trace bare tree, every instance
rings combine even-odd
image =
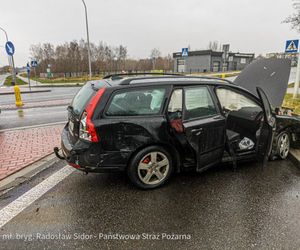
[[[151,50],[150,58],[151,58],[153,65],[153,69],[154,71],[156,67],[156,63],[157,59],[161,56],[161,53],[159,49],[157,48],[155,48]]]
[[[128,58],[128,53],[127,48],[123,45],[115,46],[117,47],[111,46],[103,42],[99,42],[98,44],[90,43],[92,64],[92,70],[98,72],[103,71],[107,72],[127,71],[148,71],[154,68],[157,68],[165,70],[171,70],[173,67],[173,60],[171,56],[163,57],[161,56],[161,52],[157,49],[153,49],[151,52],[150,58],[136,60]],[[88,73],[84,71],[87,69],[88,60],[86,51],[87,49],[87,43],[83,40],[78,41],[75,40],[55,46],[49,43],[33,45],[30,48],[31,57],[37,59],[38,61],[37,73],[45,73],[49,64],[51,64],[51,71],[54,73],[59,73],[62,75],[83,75]]]
[[[217,41],[210,41],[208,47],[209,50],[217,51],[219,48],[219,42]]]
[[[287,23],[291,24],[292,29],[294,29],[300,32],[300,0],[293,0],[293,6],[296,11],[296,12],[291,15],[284,20],[283,23]]]

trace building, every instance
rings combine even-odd
[[[297,66],[298,58],[299,53],[287,53],[281,52],[283,53],[268,53],[266,54],[266,58],[273,58],[286,59],[290,59],[291,61],[291,66]]]
[[[223,51],[203,50],[196,51],[192,51],[188,52],[188,56],[182,57],[182,52],[173,53],[174,63],[174,71],[180,73],[193,73],[210,72],[233,71],[238,70],[242,70],[255,59],[255,54],[245,53],[237,53],[227,52],[223,48]],[[225,48],[229,50],[228,44]]]

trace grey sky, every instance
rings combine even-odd
[[[293,12],[292,5],[292,0],[211,0],[207,1],[195,0],[176,1],[169,0],[86,0],[89,12],[90,40],[96,43],[101,40],[113,45],[123,44],[127,46],[130,57],[138,58],[149,56],[152,48],[156,47],[160,49],[163,55],[180,50],[190,44],[192,50],[197,49],[207,48],[209,41],[216,40],[222,43],[230,43],[233,51],[262,53],[273,52],[281,52],[284,48],[285,40],[297,38],[298,34],[290,29],[289,25],[280,22]],[[29,58],[29,48],[31,44],[49,42],[57,44],[86,37],[82,0],[1,0],[0,17],[0,25],[7,30],[9,37],[15,44],[16,49],[15,60],[17,66],[23,66]],[[0,48],[0,66],[7,64],[7,58],[2,48]],[[5,41],[4,34],[0,33],[0,44],[3,45]]]

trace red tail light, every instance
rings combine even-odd
[[[94,97],[92,98],[90,102],[87,106],[81,117],[79,134],[80,138],[93,142],[98,142],[99,138],[96,132],[94,125],[92,121],[92,117],[96,108],[97,105],[102,96],[105,91],[105,88],[103,88],[99,90],[98,91]]]

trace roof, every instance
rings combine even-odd
[[[189,51],[188,54],[190,56],[205,55],[218,56],[222,56],[223,54],[223,52],[216,51],[210,50],[200,50],[198,51]],[[182,53],[180,52],[175,52],[177,53],[173,53],[173,58],[175,58],[182,57]]]
[[[189,51],[188,54],[190,56],[210,55],[213,56],[222,56],[224,52],[220,51],[206,50],[201,50],[197,51]],[[240,57],[254,58],[255,56],[255,54],[253,53],[242,53],[238,52],[238,53],[231,52],[227,53],[231,56]],[[173,53],[173,58],[180,58],[182,57],[182,53],[180,52],[175,52],[177,53]]]

